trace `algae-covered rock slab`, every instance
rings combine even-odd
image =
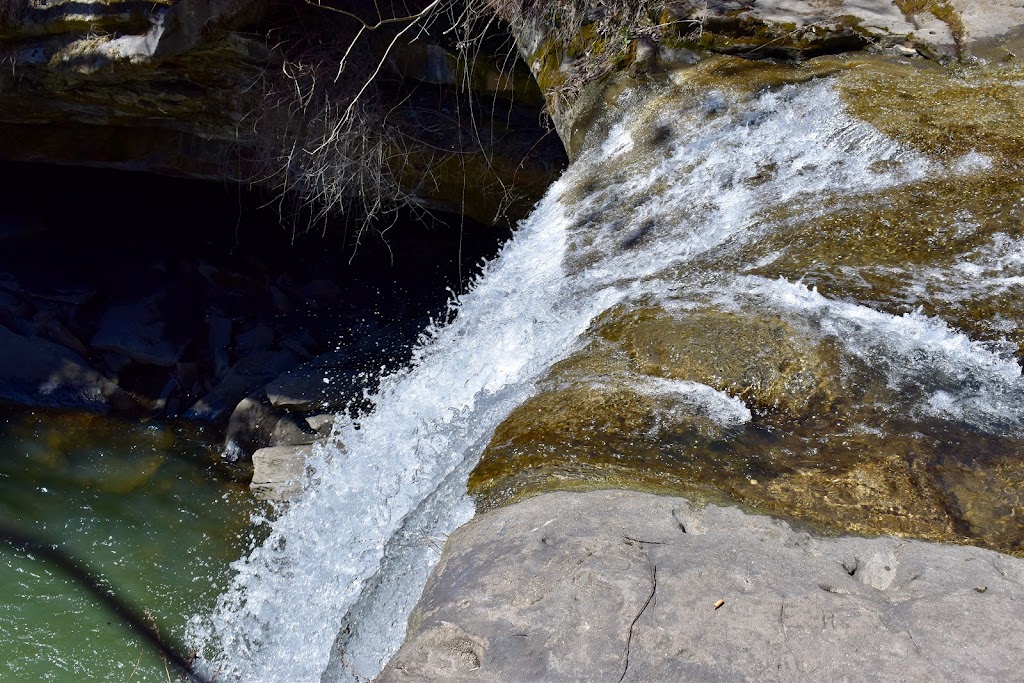
[[[543,490],[627,487],[734,502],[835,530],[859,533],[890,533],[955,543],[969,542],[1019,554],[1024,542],[1024,481],[1014,474],[1022,448],[1020,361],[1024,348],[1021,160],[1024,156],[1019,62],[973,63],[946,69],[924,59],[860,54],[822,57],[796,64],[762,63],[734,56],[710,58],[673,74],[673,85],[622,97],[630,113],[610,125],[615,142],[579,184],[571,202],[590,203],[575,225],[565,263],[574,272],[606,268],[622,253],[670,251],[669,231],[678,224],[698,231],[719,203],[743,202],[792,176],[753,211],[743,233],[691,262],[659,272],[651,293],[629,298],[597,317],[574,355],[554,366],[531,398],[511,412],[488,444],[469,484],[482,510]],[[785,193],[804,182],[792,159],[762,155],[727,179],[715,197],[701,201],[699,185],[676,197],[671,189],[699,178],[705,150],[679,146],[690,137],[664,114],[711,102],[706,113],[685,125],[697,130],[751,100],[825,86],[838,105],[831,114],[848,122],[834,140],[822,131],[813,145],[827,147],[840,139],[847,150],[806,171],[834,178],[814,193]],[[714,405],[679,399],[688,382],[720,396]],[[730,400],[748,410],[748,419],[714,424]],[[894,152],[847,174],[859,156],[884,148]],[[762,143],[742,130],[739,159]],[[715,139],[716,153],[732,144],[731,139]],[[772,150],[799,148],[781,139]],[[600,156],[595,146],[581,164]]]
[[[551,493],[480,516],[453,534],[409,623],[408,638],[378,680],[384,683],[423,681],[705,681],[776,680],[937,682],[1015,680],[1024,664],[1019,638],[1024,629],[1024,561],[983,550],[885,538],[818,538],[772,519],[744,514],[736,508],[697,507],[685,499],[618,491],[581,494]]]
[[[842,357],[834,340],[814,339],[785,320],[765,313],[699,308],[676,311],[651,306],[613,309],[593,323],[591,344],[553,367],[535,395],[513,411],[495,431],[468,483],[482,510],[541,491],[623,487],[733,501],[828,528],[860,533],[894,533],[953,542],[968,539],[1013,550],[1024,538],[986,496],[980,478],[999,478],[998,492],[1013,484],[989,463],[1011,461],[1017,449],[1013,441],[895,421],[888,408],[895,400],[885,378],[865,371],[854,375],[854,359]],[[962,490],[959,498],[940,474],[951,467]],[[976,509],[973,524],[963,518],[966,508]],[[983,442],[993,458],[977,458]]]

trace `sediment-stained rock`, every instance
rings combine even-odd
[[[305,462],[311,451],[311,446],[278,446],[257,450],[252,456],[254,470],[249,489],[259,498],[274,500],[287,500],[301,494],[303,478],[305,474]]]

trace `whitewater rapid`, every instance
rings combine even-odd
[[[913,364],[924,348],[949,371],[916,407],[925,413],[1019,428],[1020,409],[1005,406],[1021,397],[1020,367],[1012,360],[921,314],[897,317],[848,302],[831,301],[798,282],[773,281],[723,271],[720,267],[772,228],[765,209],[784,203],[801,206],[806,215],[825,211],[825,197],[875,191],[917,179],[935,170],[935,164],[849,116],[828,80],[773,90],[746,102],[726,93],[711,93],[699,102],[665,97],[620,104],[629,114],[566,171],[468,293],[453,303],[452,321],[426,332],[410,367],[383,380],[372,412],[356,420],[338,419],[330,445],[315,450],[304,495],[274,521],[267,541],[235,565],[237,576],[212,613],[194,618],[189,633],[203,666],[220,681],[308,683],[373,679],[403,639],[407,617],[448,534],[473,515],[465,481],[496,426],[534,392],[534,385],[556,361],[567,356],[595,317],[617,303],[698,289],[722,305],[761,305],[810,320],[822,335],[841,336],[870,362],[891,363],[894,381],[920,382],[925,373]],[[751,416],[738,401],[692,382],[649,389],[676,392],[685,401],[715,413],[723,424],[742,424]]]

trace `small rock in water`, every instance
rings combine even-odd
[[[326,437],[330,436],[336,418],[336,414],[320,414],[306,417],[306,421],[310,428],[322,437]]]
[[[306,459],[311,452],[311,446],[281,446],[261,449],[253,454],[254,471],[250,489],[257,497],[269,500],[289,500],[301,494]]]

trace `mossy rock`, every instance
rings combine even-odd
[[[1024,183],[1021,172],[1024,167],[1024,91],[1019,86],[1024,70],[1020,65],[992,65],[988,68],[947,71],[936,68],[901,68],[885,61],[864,59],[838,73],[837,86],[851,113],[928,158],[934,169],[924,178],[895,188],[861,195],[817,199],[812,211],[801,202],[766,209],[763,220],[779,226],[746,255],[748,274],[802,281],[830,298],[869,302],[880,310],[897,315],[916,310],[930,316],[938,316],[975,339],[993,343],[1011,343],[1024,358],[1024,321],[1015,278],[1024,277],[1024,264],[1014,257],[1016,241],[1024,236]],[[974,277],[983,273],[990,281],[997,276],[1005,285],[976,287]]]
[[[646,375],[699,382],[741,398],[753,409],[765,413],[781,413],[790,417],[800,417],[814,410],[826,412],[839,391],[836,381],[838,369],[830,351],[824,344],[800,333],[784,320],[764,314],[750,315],[711,308],[672,314],[661,308],[643,308],[627,311],[619,307],[607,313],[597,322],[597,334],[620,345],[628,354],[635,370]]]
[[[658,305],[614,308],[593,323],[587,347],[554,366],[534,397],[516,408],[497,429],[470,478],[469,487],[480,509],[487,509],[545,491],[626,488],[737,503],[749,509],[794,519],[826,531],[894,534],[947,542],[972,543],[1020,553],[1024,536],[1018,521],[1024,513],[1024,480],[1012,464],[1019,460],[1019,446],[1013,438],[988,436],[962,424],[897,417],[887,408],[899,400],[881,375],[836,352],[830,343],[799,331],[791,322],[770,316],[702,307],[676,313]],[[713,402],[685,399],[683,389],[703,387]],[[750,409],[745,418],[737,415],[740,398]]]

